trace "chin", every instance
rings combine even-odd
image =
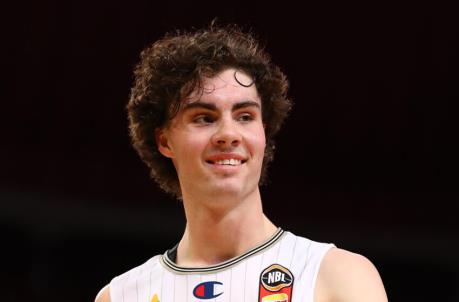
[[[217,198],[235,198],[233,197],[239,198],[243,198],[248,195],[256,189],[256,187],[252,188],[250,188],[244,184],[237,183],[239,184],[237,184],[229,182],[222,182],[224,183],[216,184],[212,185],[207,188],[209,193]]]
[[[219,186],[213,186],[208,188],[210,193],[213,195],[240,195],[241,191],[243,191],[240,187],[228,185],[223,185]]]

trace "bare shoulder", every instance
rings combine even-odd
[[[362,301],[371,302],[387,302],[387,298],[383,284],[379,274],[374,265],[366,257],[342,249],[332,248],[325,256],[322,262],[318,275],[315,293],[315,301],[326,302],[330,301],[343,302],[353,301],[354,302]]]
[[[105,287],[100,290],[95,299],[95,302],[111,302],[110,295],[110,290],[109,285],[106,285]]]

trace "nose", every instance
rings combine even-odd
[[[241,134],[239,130],[236,122],[231,119],[223,119],[219,121],[218,126],[215,132],[212,137],[212,143],[216,146],[222,148],[235,147],[239,145],[241,141]]]

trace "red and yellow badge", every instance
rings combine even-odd
[[[293,274],[286,268],[278,264],[274,264],[263,270],[260,276],[259,293],[259,302],[291,302],[292,291],[294,279]]]

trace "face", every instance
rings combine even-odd
[[[227,69],[214,77],[203,79],[203,93],[196,92],[183,103],[178,113],[171,121],[167,128],[158,130],[156,134],[158,148],[163,155],[172,159],[178,174],[183,196],[204,194],[208,196],[222,197],[227,195],[233,197],[243,198],[258,191],[258,186],[262,165],[265,147],[265,135],[262,121],[261,104],[255,85],[247,87],[240,85],[235,79],[235,69]],[[249,76],[238,71],[237,78],[240,83],[244,84],[252,81]]]

